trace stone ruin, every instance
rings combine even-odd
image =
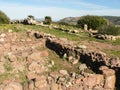
[[[84,24],[84,30],[87,31],[88,29],[88,25],[86,24]]]
[[[32,25],[43,25],[43,22],[39,21],[36,20],[30,17],[25,18],[27,19],[21,20],[14,20],[9,23],[14,24],[19,24]]]
[[[59,39],[52,35],[29,30],[30,31],[28,31],[22,35],[20,35],[17,33],[10,31],[6,33],[1,33],[0,36],[0,51],[1,49],[0,58],[0,69],[1,67],[0,73],[5,73],[6,71],[4,65],[7,63],[13,67],[13,68],[9,70],[9,74],[14,76],[16,78],[7,79],[7,78],[0,83],[0,89],[3,90],[115,90],[115,83],[118,88],[120,84],[119,82],[120,68],[120,62],[119,58],[108,58],[105,53],[101,52],[97,52],[90,50],[85,46],[84,45],[76,46],[75,47],[74,43],[63,38]],[[48,51],[45,50],[39,51],[36,48],[43,45],[54,51],[61,57],[65,58],[68,62],[76,65],[77,63],[81,62],[80,66],[79,67],[80,73],[70,72],[67,71],[62,69],[56,72],[49,72],[46,76],[45,72],[49,71],[49,68],[46,66],[47,58],[49,55]],[[20,75],[25,75],[26,80],[22,85],[20,79],[17,79],[22,76]],[[94,73],[92,73],[86,72],[86,68],[87,70],[88,68],[93,70]],[[36,39],[30,38],[34,36],[38,39]],[[22,39],[23,35],[26,35],[26,37]],[[19,75],[18,73],[23,72],[23,71],[25,72]],[[50,63],[54,66],[54,62]]]
[[[105,40],[109,40],[114,41],[120,38],[120,36],[107,35],[97,34],[98,35],[94,35],[94,37],[100,39]]]
[[[119,82],[120,64],[120,59],[118,58],[110,58],[106,56],[106,54],[100,51],[94,51],[90,50],[85,46],[84,45],[76,46],[72,43],[74,42],[67,41],[67,39],[58,39],[54,37],[52,37],[52,38],[48,36],[46,42],[46,46],[50,49],[56,52],[60,57],[65,58],[69,61],[67,62],[73,63],[71,64],[76,64],[80,62],[86,65],[85,67],[84,65],[82,66],[80,67],[80,71],[81,69],[82,71],[80,75],[84,75],[79,77],[84,77],[77,80],[81,79],[80,80],[78,85],[81,86],[76,88],[78,89],[75,89],[74,84],[71,85],[71,81],[69,82],[70,84],[68,86],[72,88],[74,87],[74,89],[72,90],[104,90],[115,90],[115,83],[118,88],[120,84]],[[85,73],[84,70],[87,66],[88,67],[93,70],[96,74]],[[99,82],[97,85],[97,78]],[[64,89],[62,90],[67,90],[68,88]],[[41,37],[41,34],[38,34],[38,36],[40,35]],[[60,78],[60,80],[62,79],[64,78]],[[84,68],[82,69],[81,67],[82,67]],[[93,83],[95,82],[95,84]],[[94,80],[95,78],[95,81]]]

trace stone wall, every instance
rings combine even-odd
[[[76,64],[80,62],[80,63],[84,63],[88,66],[86,67],[90,67],[90,69],[91,69],[96,73],[104,74],[104,78],[106,78],[105,82],[106,83],[111,82],[111,80],[108,78],[107,80],[107,76],[109,77],[109,76],[113,75],[113,80],[112,80],[114,83],[116,79],[117,76],[117,80],[116,84],[119,88],[119,83],[120,67],[120,59],[118,58],[110,58],[106,56],[106,54],[100,51],[96,51],[90,50],[85,46],[84,45],[76,46],[73,44],[74,43],[69,41],[66,39],[62,39],[64,38],[59,39],[55,37],[50,37],[50,35],[45,35],[46,41],[46,46],[50,49],[56,52],[60,57],[65,58],[71,63],[74,64]],[[101,71],[100,68],[102,66],[106,66],[110,68],[112,69],[110,69]],[[105,88],[109,87],[108,86],[107,87],[105,83],[105,86]],[[115,75],[114,71],[115,73],[116,71],[116,77]],[[106,72],[107,70],[108,72],[108,73]],[[109,73],[114,73],[112,74]],[[115,89],[110,89],[113,90]],[[105,75],[107,74],[109,75]],[[114,85],[113,87],[115,87]]]
[[[59,38],[59,39],[52,35],[43,33],[34,32],[35,37],[38,39],[46,38],[46,46],[50,49],[56,52],[60,57],[65,58],[69,62],[73,64],[82,63],[80,67],[79,67],[82,72],[81,74],[77,75],[75,75],[75,77],[79,76],[81,77],[77,78],[72,79],[72,78],[71,74],[67,74],[62,76],[59,74],[57,76],[51,73],[49,76],[50,81],[48,80],[50,83],[52,79],[55,82],[51,82],[56,85],[59,87],[59,84],[61,88],[65,88],[60,90],[65,90],[73,88],[75,88],[72,90],[76,90],[78,89],[83,90],[85,89],[88,90],[104,90],[102,89],[109,90],[114,90],[115,88],[115,83],[118,88],[120,84],[119,85],[120,65],[120,59],[118,58],[110,58],[106,56],[106,54],[100,51],[94,51],[89,49],[84,45],[80,45],[78,46],[74,45],[74,43],[63,38]],[[92,69],[96,74],[85,73],[84,70],[85,67]],[[73,84],[71,80],[68,85],[68,81],[66,81],[68,78],[73,80],[73,82]],[[86,64],[88,66],[85,66]],[[55,89],[58,90],[60,89]],[[85,65],[83,65],[84,63]],[[99,83],[96,83],[97,82]]]

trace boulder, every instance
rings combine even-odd
[[[91,89],[96,85],[100,84],[104,79],[103,75],[99,75],[95,74],[97,75],[89,75],[89,76],[84,78],[83,80],[83,84],[87,86],[88,87],[90,88],[88,89]]]
[[[101,70],[102,70],[105,80],[104,83],[105,81],[104,88],[106,90],[114,90],[115,88],[115,84],[116,80],[115,71],[111,69],[109,69],[109,68],[105,66],[101,66],[100,69]]]
[[[103,72],[105,79],[105,83],[104,88],[107,90],[114,90],[115,88],[115,84],[116,80],[115,71],[111,69],[104,69]]]
[[[42,60],[41,55],[41,53],[39,52],[35,52],[30,55],[28,55],[27,60],[30,61],[37,61]]]
[[[1,38],[5,38],[6,36],[5,32],[4,34],[3,32],[0,36]]]
[[[48,86],[46,77],[42,75],[43,76],[38,76],[35,80],[35,87],[39,88],[37,89],[40,90],[49,90],[49,86]]]
[[[80,72],[81,71],[84,71],[86,68],[87,70],[87,68],[86,64],[81,64],[79,67]]]
[[[34,85],[34,81],[32,80],[29,81],[28,89],[30,90],[34,90],[35,86]]]
[[[23,88],[21,84],[16,82],[12,82],[8,84],[2,89],[5,90],[24,90],[21,88]]]
[[[12,62],[17,61],[17,57],[13,54],[12,53],[8,53],[8,58],[10,62]]]
[[[112,68],[113,67],[120,67],[120,59],[118,58],[110,58],[110,62],[109,62]]]
[[[63,75],[69,75],[67,71],[65,70],[60,70],[59,73]]]
[[[83,45],[80,45],[74,48],[78,49],[87,49],[87,46]]]
[[[36,79],[37,76],[34,71],[32,72],[27,72],[26,75],[27,79],[28,77],[28,80],[32,80]]]

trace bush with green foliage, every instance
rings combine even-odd
[[[115,35],[120,35],[120,27],[116,27],[113,25],[109,25],[105,26],[102,26],[98,28],[98,33],[101,34],[113,35],[117,36]]]
[[[5,12],[0,11],[0,24],[8,24],[10,21],[9,17],[4,13]]]
[[[46,16],[44,22],[44,24],[46,24],[50,25],[52,22],[52,20],[50,16]]]
[[[77,25],[79,27],[83,29],[84,28],[84,24],[87,24],[88,25],[88,29],[90,29],[90,28],[95,30],[99,27],[103,25],[107,25],[108,23],[108,21],[102,17],[98,16],[94,16],[86,15],[88,16],[84,16],[79,19],[81,20],[78,20]]]
[[[28,15],[28,17],[33,19],[34,20],[35,20],[34,16],[30,15]]]

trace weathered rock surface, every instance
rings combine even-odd
[[[90,50],[84,45],[75,46],[74,43],[63,38],[59,39],[55,38],[55,36],[48,34],[39,33],[34,31],[27,31],[26,35],[24,38],[18,34],[11,31],[10,32],[4,33],[0,35],[1,40],[0,47],[1,52],[0,53],[0,74],[6,76],[5,79],[1,80],[0,87],[1,90],[114,90],[116,82],[117,77],[116,76],[116,71],[119,77],[119,73],[118,73],[120,66],[119,58],[108,58],[104,52]],[[54,50],[57,54],[66,59],[71,63],[75,65],[76,64],[77,65],[80,61],[81,63],[78,67],[78,71],[79,69],[80,73],[70,72],[64,69],[58,70],[60,71],[50,72],[48,74],[48,68],[46,64],[48,56],[49,56],[49,52],[46,50],[39,49],[40,46],[45,46],[45,45],[50,49]],[[52,61],[50,62],[51,66],[51,67],[55,65],[56,62]],[[93,73],[87,72],[88,69],[92,69]],[[31,37],[35,36],[37,39]],[[11,39],[15,36],[14,40]],[[120,81],[118,80],[117,80],[118,83]]]
[[[62,57],[66,57],[67,58],[69,62],[74,62],[75,60],[79,60],[78,61],[86,63],[87,65],[93,67],[93,69],[96,69],[97,66],[99,69],[99,66],[104,65],[106,65],[111,67],[115,66],[113,67],[119,67],[120,61],[119,63],[119,59],[118,57],[116,61],[114,58],[108,58],[105,53],[97,51],[93,51],[86,48],[87,47],[82,47],[74,46],[72,42],[55,38],[48,38],[46,42],[46,46],[51,49],[53,50]]]
[[[115,71],[111,69],[108,69],[104,67],[103,69],[101,66],[104,76],[105,80],[105,84],[104,87],[106,90],[110,90],[108,89],[113,90],[115,89],[115,84],[116,80]]]
[[[26,33],[19,33],[13,32],[8,30],[8,32],[0,34],[0,40],[1,38],[0,45],[0,51],[1,49],[0,58],[0,89],[3,90],[39,90],[49,90],[49,86],[47,83],[46,77],[45,75],[43,79],[40,75],[44,74],[48,69],[46,65],[46,59],[49,55],[48,51],[46,50],[39,50],[39,47],[44,46],[45,46],[45,41],[44,39],[40,41],[41,40],[36,40],[34,37],[34,35],[31,35],[31,37],[28,37]],[[29,42],[28,40],[29,38]]]
[[[105,40],[109,40],[114,41],[119,38],[120,38],[120,36],[107,35],[97,34],[95,35],[94,36],[94,37],[100,39]]]
[[[22,85],[20,83],[14,82],[10,82],[12,83],[7,84],[4,88],[3,90],[23,90]]]

